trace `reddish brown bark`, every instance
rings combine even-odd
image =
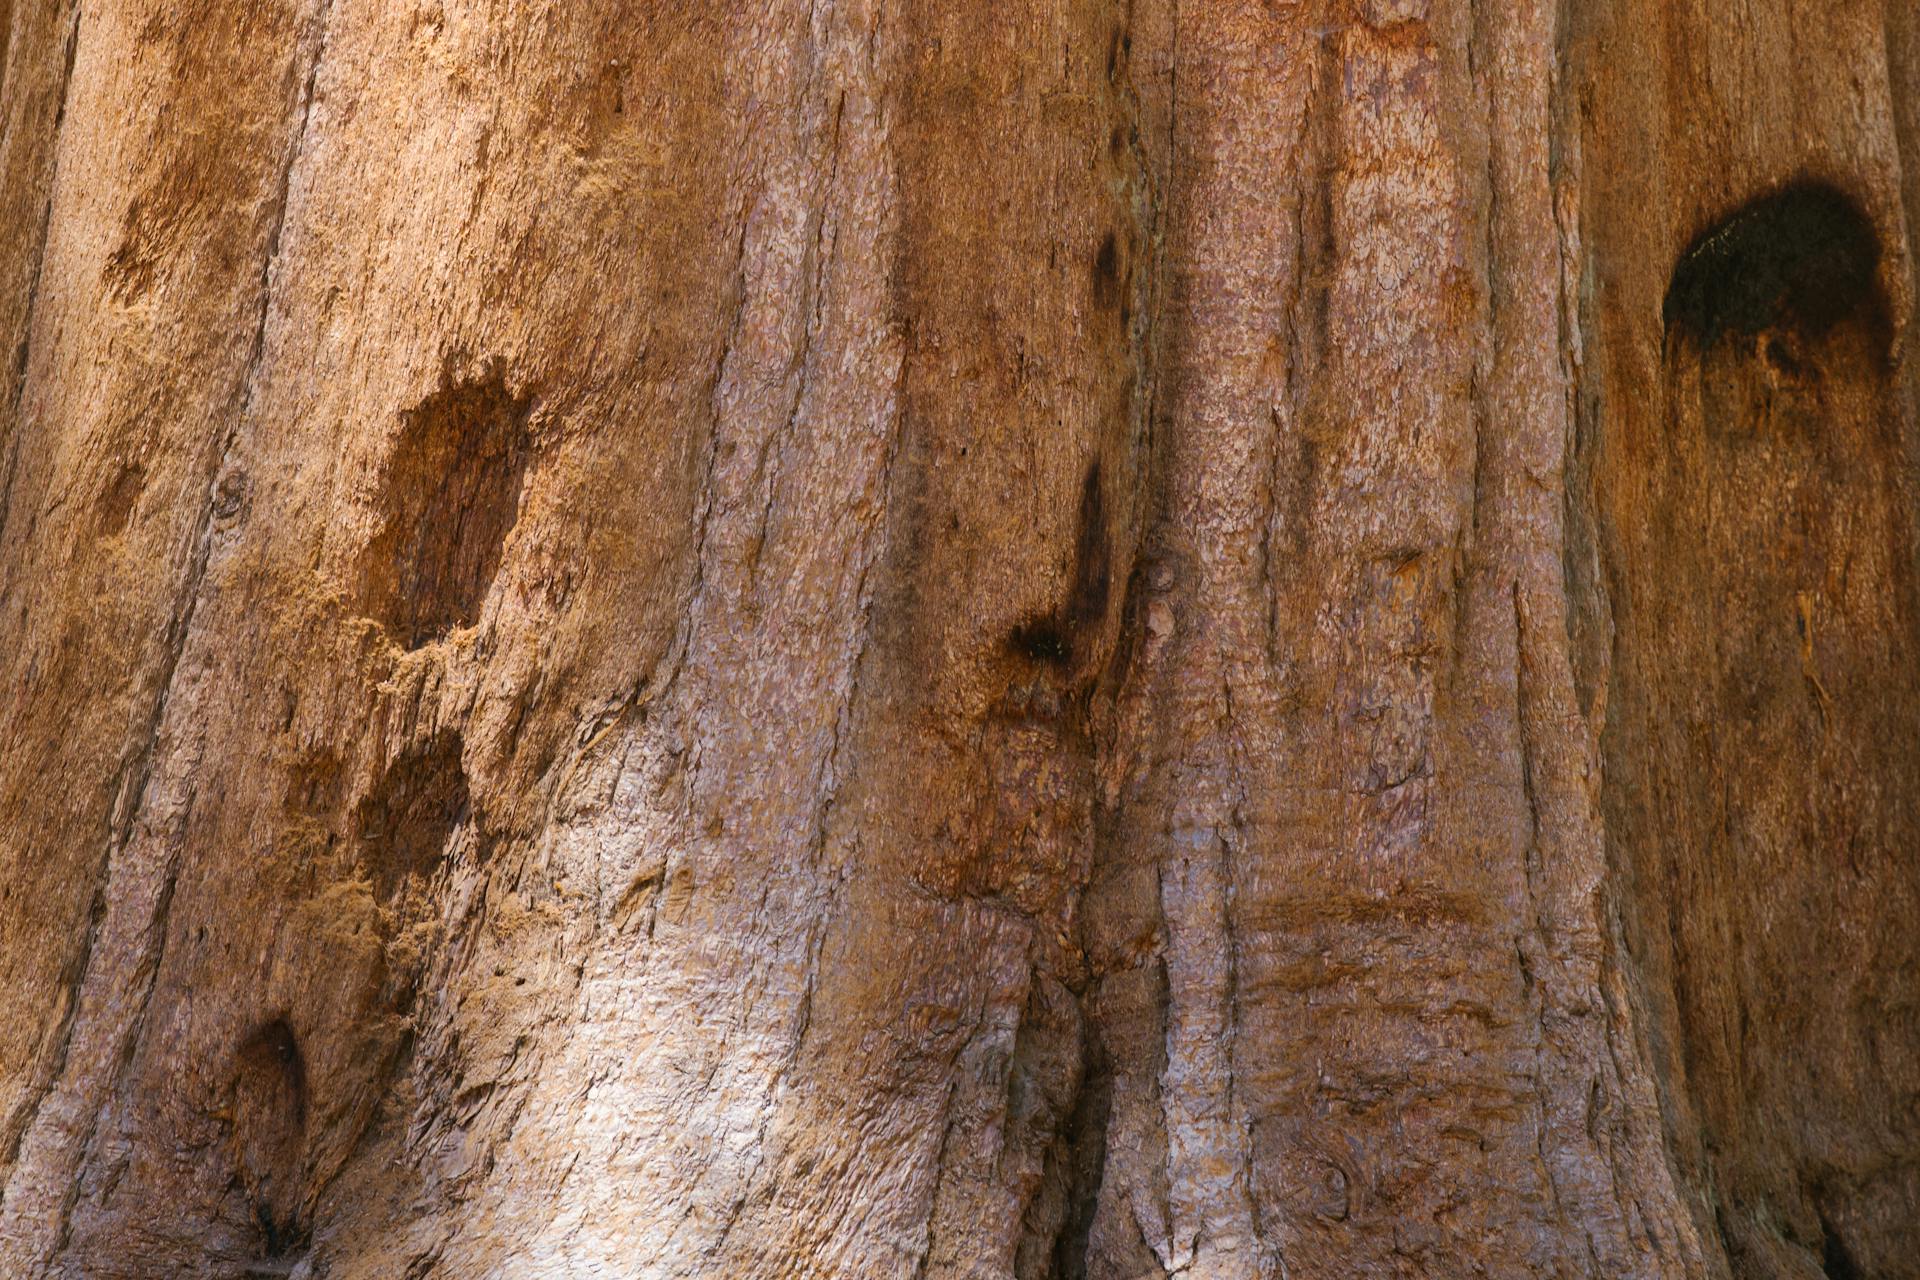
[[[1900,1276],[1920,1257],[1920,789],[1911,215],[1920,210],[1920,23],[1903,3],[1407,0],[486,6],[317,0],[0,4],[0,1137],[0,1273],[25,1276],[1325,1276]]]

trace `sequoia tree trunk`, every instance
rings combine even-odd
[[[0,0],[0,1276],[1288,1278],[1920,1276],[1920,567],[1914,219],[1920,216],[1920,6],[1903,0],[734,0]]]

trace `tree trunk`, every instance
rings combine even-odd
[[[481,5],[438,0],[0,0],[0,1275],[26,1277],[1414,1277],[1891,1277],[1920,1275],[1920,591],[1912,218],[1920,215],[1920,11],[1908,0],[879,0]]]

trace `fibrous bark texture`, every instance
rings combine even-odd
[[[1920,216],[1920,12],[1907,0],[586,0],[0,0],[0,1275],[24,1277],[861,1277],[1262,1280],[1350,1277],[1896,1278],[1920,1274],[1920,629],[1913,219]]]

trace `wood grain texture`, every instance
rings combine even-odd
[[[480,4],[343,0],[0,4],[0,1270],[11,1277],[1203,1277],[1901,1277],[1920,1255],[1920,808],[1913,211],[1920,210],[1920,21],[1897,0],[1125,0]]]

